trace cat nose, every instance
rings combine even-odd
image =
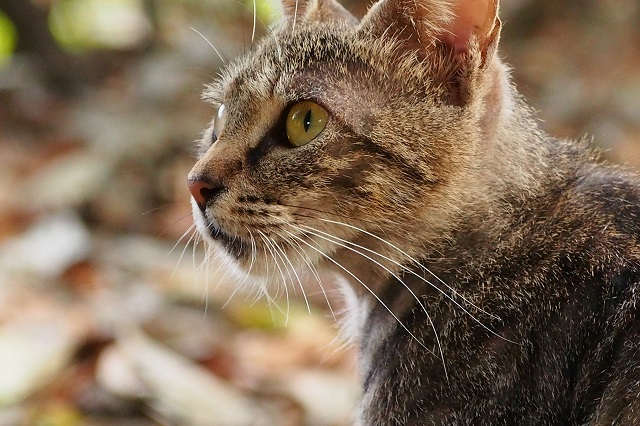
[[[201,178],[195,178],[189,177],[187,181],[188,188],[192,196],[201,210],[204,211],[208,203],[219,195],[224,189],[221,183],[213,180]]]

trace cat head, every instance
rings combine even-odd
[[[199,158],[188,177],[195,221],[205,238],[219,247],[238,269],[256,278],[283,279],[289,269],[303,270],[334,256],[352,241],[383,253],[385,245],[374,234],[412,254],[444,236],[454,217],[470,203],[467,188],[475,184],[472,159],[481,150],[489,132],[487,115],[496,113],[487,103],[494,86],[491,70],[499,63],[495,53],[500,31],[497,0],[381,0],[359,21],[334,0],[283,0],[284,18],[253,50],[226,67],[220,80],[209,87],[204,96],[218,112],[203,138]]]

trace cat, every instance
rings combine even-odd
[[[360,21],[334,0],[283,0],[284,19],[247,54],[231,63],[204,94],[218,112],[203,137],[198,160],[188,176],[194,218],[200,233],[221,251],[237,274],[262,290],[272,281],[297,286],[301,275],[318,278],[319,269],[339,280],[348,303],[343,327],[358,346],[362,396],[354,415],[357,425],[640,425],[640,180],[634,174],[602,162],[586,143],[555,139],[543,133],[512,83],[497,50],[501,31],[498,0],[379,0]]]

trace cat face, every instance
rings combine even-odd
[[[387,241],[419,246],[434,235],[441,234],[449,218],[459,208],[458,189],[476,148],[478,118],[471,107],[474,94],[468,87],[474,71],[482,67],[484,50],[473,44],[475,54],[455,54],[459,47],[431,42],[424,50],[414,44],[438,23],[411,35],[401,24],[398,31],[389,30],[389,18],[398,26],[398,17],[406,13],[404,2],[382,1],[359,23],[334,1],[300,3],[278,28],[250,52],[227,67],[222,78],[204,93],[218,113],[203,138],[199,158],[189,175],[194,218],[200,232],[244,272],[256,278],[284,279],[283,270],[304,270],[335,255],[350,242],[368,240],[369,247],[375,246],[375,235],[384,234]],[[437,13],[416,8],[412,13]],[[463,69],[461,63],[474,65]]]

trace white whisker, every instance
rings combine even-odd
[[[406,272],[416,277],[429,285],[447,298],[477,323],[490,333],[503,340],[516,344],[518,343],[511,340],[500,335],[483,323],[476,317],[453,298],[433,283],[397,261],[370,249],[352,242],[340,238],[319,230],[304,225],[300,225],[302,226],[324,234],[342,242],[359,248],[376,255],[391,262]],[[474,304],[468,301],[458,293],[459,296],[473,306],[476,306]],[[379,264],[379,263],[367,256],[361,254],[376,263]],[[389,272],[392,272],[385,268],[384,266],[380,265]],[[387,242],[379,237],[377,238],[383,241]],[[497,318],[495,316],[491,315],[493,318]],[[369,233],[369,235],[375,236],[374,235]],[[481,312],[486,312],[482,309]],[[341,243],[340,246],[344,247]],[[431,275],[435,276],[432,272]]]
[[[272,319],[275,324],[275,318],[273,314],[272,307],[274,307],[281,313],[285,316],[285,313],[280,307],[272,296],[269,294],[268,287],[263,281],[259,281],[259,290],[262,296],[266,298],[267,302],[272,318]],[[251,261],[247,272],[245,278],[249,277],[253,266],[254,266],[257,255],[257,247],[255,239],[250,229],[247,226],[246,229],[250,236],[251,242]]]
[[[460,297],[462,300],[481,312],[496,319],[500,319],[498,317],[485,311],[459,293],[421,263],[400,248],[375,234],[353,225],[328,219],[318,218],[319,220],[330,223],[348,227],[355,230],[363,233],[376,239],[393,248],[413,262],[417,266],[434,277],[438,281],[442,284],[456,296]],[[427,281],[430,285],[434,284]]]
[[[171,254],[177,247],[180,243],[186,236],[186,235],[196,227],[196,223],[192,223],[188,228],[179,238],[171,249],[170,248],[169,254]],[[193,237],[193,233],[185,245],[186,248],[189,244],[189,242]]]
[[[265,246],[270,253],[276,267],[280,273],[282,280],[282,284],[284,288],[286,301],[286,308],[285,327],[288,323],[290,310],[290,300],[288,292],[287,281],[274,252],[271,241],[262,231],[258,230],[258,231]]]
[[[311,314],[310,306],[301,281],[297,273],[295,268],[282,248],[275,242],[274,243],[275,248],[280,252],[282,257],[284,258],[290,267],[298,283],[306,305],[308,313]],[[293,285],[293,280],[292,283]]]
[[[192,241],[194,242],[194,246],[197,245],[197,240],[196,236],[198,235],[197,231],[194,231],[195,223],[190,226],[175,244],[169,252],[170,255],[173,251],[180,243],[187,233],[191,232],[191,235],[187,241],[172,271],[171,278],[174,278],[176,272],[182,262],[182,260],[187,249]]]
[[[254,258],[252,256],[251,261],[249,267],[244,271],[244,275],[240,281],[236,286],[242,288],[249,279],[250,275],[253,265]],[[252,240],[253,238],[249,229],[245,227],[245,229],[250,233]]]
[[[255,38],[256,29],[257,11],[256,4],[256,0],[253,0],[253,25],[252,30],[251,43],[253,43]]]
[[[410,287],[395,273],[381,263],[367,255],[353,248],[341,243],[335,240],[340,240],[349,243],[347,241],[305,225],[302,225],[307,231],[294,225],[290,225],[299,231],[309,233],[358,254],[371,261],[382,268],[390,274],[407,289],[425,314],[434,332],[434,336],[439,350],[440,356],[443,366],[445,376],[448,382],[448,374],[442,347],[436,328],[424,304]],[[314,230],[326,235],[325,237]],[[359,246],[357,247],[364,248]]]
[[[335,314],[321,280],[316,268],[315,267],[308,256],[301,247],[298,242],[292,240],[281,235],[278,236],[283,239],[283,242],[289,245],[298,255],[302,261],[308,268],[311,273],[316,280],[322,293],[323,294],[328,307],[334,320],[336,320]],[[304,288],[303,293],[304,295]]]
[[[323,295],[334,321],[337,321],[337,319],[333,308],[331,304],[327,293],[321,280],[317,269],[309,257],[304,251],[298,242],[289,239],[285,239],[299,255],[310,271],[316,280],[321,291]]]
[[[426,347],[406,326],[397,316],[380,298],[376,293],[359,278],[354,274],[330,256],[313,246],[296,235],[285,230],[284,230],[287,234],[314,250],[331,262],[353,278],[369,292],[392,316],[397,322],[409,335],[415,341],[425,350],[435,356],[436,356],[434,352]]]
[[[221,307],[222,310],[226,309],[226,308],[229,304],[240,288],[239,286],[236,286],[229,297]]]
[[[194,28],[192,27],[190,27],[190,28],[206,41],[209,44],[220,59],[223,64],[226,62],[222,55],[221,54],[218,50],[204,35]]]
[[[297,19],[298,10],[299,0],[296,0],[295,2],[294,19],[293,18],[292,33],[294,33],[295,32],[295,28]]]

